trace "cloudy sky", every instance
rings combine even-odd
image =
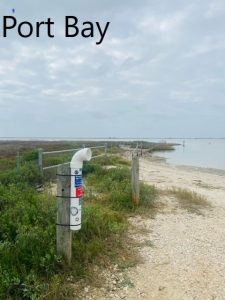
[[[28,0],[12,1],[1,0],[0,5],[0,131],[0,137],[175,137],[225,137],[225,0],[169,0],[113,0],[70,0],[60,1]],[[55,39],[47,38],[44,30],[42,38],[19,38],[15,30],[6,38],[2,38],[2,19],[4,15],[14,15],[18,21],[45,21],[49,16],[55,22],[54,31]],[[100,39],[95,26],[95,36],[89,39],[79,38],[65,38],[64,27],[64,19],[66,15],[78,16],[80,29],[84,21],[98,21],[103,27],[107,21],[111,22],[103,43],[98,46],[94,43]],[[12,13],[14,7],[16,12]]]

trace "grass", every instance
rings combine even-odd
[[[4,172],[10,170],[16,166],[16,156],[18,151],[20,152],[21,162],[23,166],[23,162],[29,160],[37,163],[37,149],[40,148],[44,149],[46,151],[53,151],[58,150],[69,149],[82,148],[84,144],[87,147],[97,146],[97,145],[101,146],[107,143],[107,153],[119,155],[124,151],[119,146],[124,146],[131,149],[135,149],[138,143],[144,149],[155,149],[160,151],[160,149],[170,150],[168,147],[173,144],[168,144],[162,143],[158,144],[150,142],[142,141],[131,141],[127,142],[123,141],[0,141],[0,172]],[[53,156],[45,156],[45,162],[46,166],[50,165],[52,162],[57,164],[67,159],[67,155],[60,154]],[[94,155],[98,155],[100,150],[93,150]],[[69,156],[70,160],[71,159],[72,152]],[[100,152],[104,152],[103,148]]]
[[[151,150],[150,148],[150,152],[158,152],[163,151],[161,152],[166,151],[171,151],[175,150],[174,147],[176,145],[172,144],[160,143],[161,144],[156,144]]]
[[[56,202],[54,197],[47,194],[38,193],[32,188],[28,186],[18,186],[13,184],[6,187],[1,186],[0,195],[0,299],[39,299],[40,295],[47,295],[52,297],[56,290],[59,294],[59,289],[58,284],[62,284],[66,276],[71,275],[77,280],[84,277],[88,277],[88,271],[91,265],[98,262],[101,257],[114,257],[116,250],[120,243],[123,234],[126,230],[127,226],[126,216],[120,212],[114,211],[109,208],[96,203],[86,204],[83,210],[83,217],[82,230],[73,234],[73,240],[72,245],[74,258],[72,264],[71,269],[66,268],[61,257],[57,256],[55,247],[56,241],[55,230]],[[62,289],[60,293],[65,293]]]
[[[184,209],[191,213],[199,214],[203,214],[202,210],[206,208],[210,208],[212,206],[211,205],[204,196],[200,195],[195,192],[184,189],[175,189],[175,188],[169,191],[169,193],[173,195],[177,198],[179,205],[181,209]]]
[[[9,298],[16,299],[35,299],[47,287],[44,278],[48,280],[55,272],[58,268],[61,262],[61,258],[57,257],[55,251],[55,212],[56,214],[54,199],[48,195],[38,194],[33,188],[26,185],[20,185],[13,184],[6,186],[1,185],[0,192],[0,298],[5,299]]]
[[[157,192],[155,188],[141,184],[140,190],[141,202],[139,208],[131,202],[130,169],[130,163],[117,154],[112,156],[99,158],[92,162],[85,163],[83,170],[86,188],[84,200],[82,228],[79,232],[73,233],[73,239],[72,243],[73,255],[72,265],[70,269],[64,265],[63,259],[56,254],[56,238],[55,222],[56,212],[56,199],[47,192],[38,192],[37,187],[46,183],[46,178],[41,175],[36,165],[37,153],[32,150],[22,157],[23,163],[19,172],[14,169],[0,172],[0,299],[67,299],[74,290],[66,283],[68,278],[72,278],[70,283],[76,282],[82,278],[89,281],[98,280],[93,277],[93,266],[97,265],[104,268],[115,262],[122,268],[133,265],[136,259],[133,247],[129,245],[126,235],[128,224],[127,217],[134,212],[149,211],[153,208]],[[89,188],[93,190],[92,194],[88,193]],[[116,167],[108,170],[107,166]],[[111,151],[116,154],[114,146]]]
[[[131,201],[132,196],[131,193],[131,174],[130,170],[127,166],[115,168],[108,169],[100,167],[99,163],[93,164],[94,163],[85,165],[84,171],[87,176],[86,177],[87,186],[90,188],[95,196],[90,196],[88,201],[95,201],[95,200],[111,207],[111,209],[122,211],[127,213],[149,209],[153,208],[154,202],[157,196],[157,192],[154,186],[148,186],[144,184],[140,184],[140,206],[138,206]],[[108,162],[111,165],[116,165],[118,162],[118,157],[111,157]],[[119,161],[120,163],[124,161],[123,160]],[[105,166],[107,165],[105,162]]]

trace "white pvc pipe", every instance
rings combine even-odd
[[[81,229],[81,214],[82,206],[83,186],[82,171],[83,165],[83,161],[87,161],[91,160],[92,154],[91,149],[89,148],[85,148],[81,150],[80,150],[74,154],[70,163],[71,171],[71,190],[70,211],[70,229],[73,230],[77,230]]]
[[[70,163],[70,167],[73,168],[82,168],[83,166],[83,161],[90,161],[92,156],[92,152],[90,148],[85,148],[81,150],[80,150],[74,154]]]

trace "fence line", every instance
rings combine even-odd
[[[62,153],[68,152],[72,152],[80,150],[82,148],[77,148],[75,149],[67,149],[63,150],[51,151],[45,151],[41,153],[44,155],[48,155]],[[99,146],[89,147],[87,148],[93,149],[104,148],[107,146],[103,145],[105,146]]]
[[[51,166],[41,168],[44,170],[46,170],[54,168],[61,166],[70,164],[70,162],[66,162],[66,163],[59,164]]]
[[[43,155],[55,154],[68,152],[72,152],[80,150],[82,148],[75,148],[77,149],[73,149],[61,150],[53,151],[43,152]]]
[[[71,162],[67,162],[55,165],[44,167],[43,166],[43,156],[46,155],[58,154],[61,153],[74,152],[82,149],[82,148],[70,149],[61,150],[53,151],[42,151],[44,150],[40,148],[39,150],[38,148],[38,165],[41,172],[42,172],[45,170],[52,169],[60,166],[67,165]],[[101,146],[97,146],[89,147],[87,148],[94,149],[105,149],[104,153],[99,155],[93,156],[92,159],[104,156],[108,155],[107,154],[107,144],[105,144]],[[82,147],[85,148],[85,145]]]

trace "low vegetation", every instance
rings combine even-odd
[[[173,147],[177,145],[175,144],[174,144],[161,143],[157,144],[150,149],[149,151],[152,152],[160,152],[169,151],[173,151],[176,149]]]
[[[131,202],[130,169],[130,163],[118,155],[99,158],[84,165],[85,188],[82,230],[73,234],[73,256],[77,259],[73,259],[71,269],[65,266],[62,258],[56,254],[56,231],[55,227],[56,211],[56,199],[48,191],[40,192],[37,188],[46,184],[46,178],[42,176],[36,165],[37,153],[33,150],[25,154],[19,173],[14,169],[2,171],[0,175],[0,299],[57,299],[67,299],[69,291],[63,288],[68,277],[75,281],[81,278],[92,278],[90,271],[94,264],[105,266],[109,261],[118,260],[121,252],[123,256],[123,265],[125,249],[124,241],[128,224],[127,219],[128,215],[143,208],[151,211],[157,194],[155,188],[141,184],[141,203],[139,208]],[[113,146],[112,152],[117,152]]]
[[[184,189],[175,189],[175,188],[169,191],[169,193],[173,195],[177,198],[179,205],[181,209],[184,209],[191,213],[200,214],[202,214],[202,210],[206,208],[210,208],[212,206],[211,205],[207,200],[206,198],[201,195],[200,195],[195,192]]]

